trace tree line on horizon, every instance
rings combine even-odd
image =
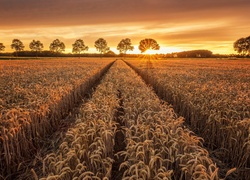
[[[63,42],[58,39],[56,39],[50,44],[49,49],[49,51],[44,51],[48,54],[49,54],[53,53],[58,55],[65,51],[66,46]],[[140,49],[142,53],[148,50],[149,49],[155,50],[159,50],[160,48],[159,44],[153,39],[144,39],[140,41],[139,48]],[[106,54],[115,54],[115,53],[111,51],[108,45],[106,40],[102,38],[98,38],[100,39],[96,40],[94,45],[97,51],[99,51],[101,55]],[[119,50],[120,54],[126,54],[128,50],[129,51],[133,51],[134,49],[134,45],[133,47],[130,38],[126,38],[121,40],[117,46],[117,50]],[[84,41],[81,39],[77,39],[72,45],[72,53],[79,55],[84,52],[88,51],[89,47],[85,45]],[[44,46],[42,42],[38,40],[34,40],[30,42],[29,47],[33,53],[34,52],[35,52],[36,56],[43,51]],[[18,56],[20,52],[24,51],[25,46],[24,45],[22,41],[18,39],[13,39],[12,41],[11,48],[15,50],[14,55]],[[4,51],[5,47],[2,42],[1,44],[0,42],[0,52]]]
[[[66,47],[64,43],[58,39],[55,39],[50,45],[48,50],[43,50],[44,47],[42,42],[38,40],[34,40],[30,42],[29,47],[32,51],[24,51],[25,47],[21,40],[17,39],[12,40],[11,48],[15,50],[14,55],[19,56],[17,55],[32,56],[63,56],[62,52],[64,52]],[[250,55],[250,36],[238,39],[233,44],[234,50],[241,56],[245,57]],[[208,50],[193,50],[189,51],[185,51],[171,54],[167,57],[212,57],[212,52]],[[98,38],[100,39],[96,40],[94,45],[97,51],[99,51],[102,56],[106,55],[115,56],[116,54],[109,48],[106,40],[102,38]],[[142,53],[148,50],[148,49],[159,50],[160,48],[159,44],[153,39],[147,38],[149,39],[144,39],[140,41],[139,47],[138,47],[141,52]],[[85,45],[84,41],[81,39],[77,39],[72,45],[72,52],[75,56],[79,56],[84,52],[88,51],[89,47]],[[121,40],[117,46],[117,51],[118,49],[121,55],[126,55],[127,51],[133,51],[134,47],[130,39],[126,38]],[[3,52],[5,50],[5,46],[0,42],[0,52]]]

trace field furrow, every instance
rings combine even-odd
[[[130,60],[129,64],[137,73],[141,75],[146,82],[152,86],[157,94],[163,99],[172,104],[176,112],[185,117],[187,123],[193,131],[200,135],[204,140],[205,145],[210,148],[213,156],[226,164],[230,167],[237,167],[238,176],[242,179],[249,179],[250,157],[250,118],[250,92],[248,87],[250,87],[250,78],[249,69],[250,65],[248,61],[239,62],[235,61],[196,60],[174,60],[156,61],[150,64],[151,67],[147,67],[147,62],[135,61]]]
[[[132,177],[134,179],[161,179],[165,178],[170,179],[195,179],[202,178],[209,179],[218,178],[218,169],[209,157],[208,153],[202,146],[202,139],[193,135],[193,133],[182,125],[183,119],[175,114],[171,106],[167,105],[159,99],[152,89],[148,87],[136,73],[123,62],[120,62],[119,81],[121,87],[121,93],[123,98],[124,112],[124,119],[123,119],[125,126],[127,146],[125,151],[122,154],[126,155],[126,160],[121,166],[127,168],[123,175],[123,179],[128,179]]]
[[[118,124],[116,120],[118,116],[117,112],[119,108],[119,93],[116,85],[118,80],[114,77],[113,73],[117,70],[114,64],[101,81],[101,82],[97,87],[90,100],[82,105],[78,113],[75,115],[77,119],[75,125],[69,129],[64,140],[63,141],[58,150],[53,153],[47,155],[43,162],[43,168],[42,172],[37,172],[40,176],[44,176],[40,179],[58,178],[65,179],[82,179],[86,178],[95,179],[101,179],[105,177],[111,177],[112,171],[112,165],[114,161],[114,157],[115,137],[118,130]],[[73,157],[72,164],[68,163]]]
[[[101,179],[105,178],[118,179],[161,179],[165,178],[170,179],[184,179],[193,178],[218,179],[218,169],[209,157],[208,152],[202,147],[202,143],[199,137],[194,136],[192,132],[182,126],[183,118],[177,117],[172,108],[161,102],[152,89],[148,87],[137,74],[122,61],[117,61],[110,69],[94,93],[90,101],[83,105],[80,112],[77,116],[79,119],[74,127],[69,130],[64,141],[60,146],[56,153],[52,153],[45,158],[44,163],[45,170],[42,174],[47,175],[46,179],[54,177],[65,179],[90,178]],[[75,158],[73,166],[67,163],[72,156]],[[78,166],[82,166],[79,170]],[[121,143],[125,140],[124,144]]]
[[[27,165],[29,159],[35,155],[39,149],[44,146],[43,139],[50,136],[58,127],[62,123],[61,120],[67,116],[70,112],[81,100],[89,91],[111,65],[111,60],[102,61],[98,63],[87,60],[77,61],[63,60],[58,62],[47,60],[49,61],[16,61],[18,62],[1,61],[1,82],[1,100],[0,104],[1,108],[0,117],[0,148],[1,154],[0,171],[3,178],[6,174],[9,177]],[[38,62],[41,66],[36,66]]]
[[[181,77],[174,80],[162,78],[163,72],[166,78],[178,73],[174,71],[168,74],[163,69],[169,69],[158,63],[159,67],[151,68],[157,64],[147,64],[146,68],[137,62],[129,60],[129,64],[121,60],[101,60],[97,64],[86,60],[72,63],[66,60],[60,65],[55,65],[55,61],[48,62],[42,61],[38,70],[28,62],[20,61],[24,69],[19,65],[6,65],[8,74],[1,74],[6,84],[12,77],[27,75],[26,71],[21,75],[26,66],[30,73],[29,77],[20,78],[11,82],[23,88],[21,92],[28,92],[24,95],[18,91],[12,92],[1,86],[0,92],[11,93],[5,98],[1,96],[1,104],[4,108],[1,112],[1,162],[0,166],[1,172],[0,179],[39,179],[44,180],[59,179],[66,180],[89,179],[136,179],[143,179],[147,180],[156,179],[206,179],[210,180],[229,179],[245,179],[249,177],[246,172],[248,165],[248,141],[246,137],[247,119],[242,123],[242,117],[248,117],[247,102],[235,108],[246,107],[236,115],[230,112],[235,119],[230,120],[236,123],[236,130],[228,126],[228,120],[221,123],[218,119],[214,119],[219,110],[225,116],[223,108],[207,107],[202,111],[197,106],[205,107],[214,99],[209,96],[214,96],[211,91],[206,94],[199,92],[198,84],[193,83],[196,76],[194,67],[191,78],[184,76],[184,71]],[[240,168],[235,169],[233,164],[230,168],[219,167],[222,163],[217,159],[224,155],[229,156],[231,150],[237,156]],[[206,110],[211,109],[209,122],[196,122],[200,118],[206,118]],[[43,77],[41,89],[34,90],[35,85],[27,86],[29,80],[37,85]],[[227,154],[221,149],[216,149],[220,142],[213,142],[217,135]],[[20,110],[22,106],[23,111],[7,116],[12,109]],[[33,91],[45,93],[35,99]],[[188,89],[184,82],[189,83],[190,79],[193,85],[192,89]],[[216,146],[215,151],[211,151],[205,148],[203,144],[209,147]],[[229,147],[224,144],[228,141],[227,136],[233,140]],[[207,95],[207,104],[202,104],[202,99]],[[245,92],[237,97],[243,97],[247,100],[248,96],[243,96]],[[224,163],[232,162],[232,159],[225,159]],[[197,136],[192,130],[199,133],[202,137]],[[202,80],[204,86],[209,89],[206,85],[206,81]],[[23,100],[27,97],[31,98],[27,102]],[[179,116],[176,112],[182,114],[185,118]],[[143,79],[152,86],[148,86]],[[47,82],[50,76],[51,83]],[[13,127],[18,129],[12,132]],[[175,82],[177,86],[171,87]],[[239,137],[234,136],[235,131]],[[62,74],[58,80],[58,74]],[[231,136],[225,134],[231,132]],[[242,137],[241,142],[237,138]],[[227,102],[222,101],[220,105]],[[210,138],[203,135],[207,134]],[[43,72],[45,68],[47,73]]]

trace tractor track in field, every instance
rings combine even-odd
[[[78,113],[81,105],[85,103],[89,100],[105,74],[106,74],[115,61],[110,63],[106,70],[102,73],[96,81],[89,87],[87,92],[83,92],[82,96],[76,104],[74,104],[74,107],[68,111],[60,122],[60,125],[56,128],[54,133],[47,136],[41,139],[42,148],[37,150],[37,155],[36,153],[34,161],[34,157],[25,163],[24,168],[19,170],[17,173],[11,175],[6,178],[7,180],[16,179],[20,180],[23,179],[36,179],[35,171],[38,175],[42,174],[41,168],[43,164],[43,160],[46,155],[52,152],[59,147],[67,131],[74,123],[76,119],[74,115]],[[114,145],[114,154],[119,154],[114,157],[114,161],[112,166],[111,179],[114,180],[122,179],[122,175],[126,169],[119,170],[120,164],[125,161],[125,157],[118,153],[126,149],[126,140],[124,127],[125,125],[122,118],[124,114],[123,99],[121,91],[117,89],[117,97],[119,100],[119,106],[116,112],[114,121],[116,121],[117,125],[117,129],[115,133],[114,140],[115,144]],[[211,159],[217,164],[220,169],[220,173],[221,177],[225,177],[226,172],[229,168],[219,159],[215,157],[211,156]],[[163,97],[161,97],[150,83],[149,84],[134,67],[125,61],[124,61],[127,65],[135,71],[144,81],[148,85],[152,87],[157,95],[161,100],[166,101]],[[238,179],[233,172],[227,179]],[[205,146],[205,148],[209,151],[210,155],[212,151]],[[188,124],[185,124],[188,128],[192,130]],[[174,112],[179,113],[178,110]]]
[[[119,99],[119,106],[116,113],[115,118],[116,123],[117,121],[117,129],[115,133],[115,137],[114,154],[114,160],[112,167],[111,179],[114,180],[118,180],[122,179],[123,174],[125,170],[125,168],[119,170],[120,164],[125,161],[125,156],[120,154],[116,154],[122,151],[125,151],[126,147],[126,145],[125,138],[126,140],[125,134],[125,130],[122,128],[125,127],[125,123],[124,123],[122,118],[124,114],[123,101],[121,92],[118,90],[117,98]]]
[[[234,167],[229,167],[228,164],[224,163],[222,159],[226,157],[219,157],[214,154],[215,150],[210,149],[204,142],[203,145],[204,147],[209,153],[210,158],[216,163],[217,167],[219,167],[219,174],[221,178],[225,177],[226,174],[228,170],[229,170]],[[146,84],[151,87],[157,96],[164,102],[168,102],[165,97],[162,96],[155,87],[151,84],[148,75],[144,76],[142,72],[141,72],[135,67],[131,64],[125,60],[121,59],[132,69],[133,69],[138,76],[140,76],[145,83]],[[196,136],[201,137],[204,139],[202,136],[200,136],[199,132],[198,132],[191,128],[190,123],[189,125],[190,120],[187,116],[186,118],[184,114],[179,111],[177,107],[173,106],[174,112],[181,116],[183,116],[185,119],[183,126],[187,128],[194,132]],[[237,179],[238,175],[237,172],[233,172],[225,179],[230,180],[232,180]]]
[[[17,180],[21,180],[25,179],[29,180],[37,179],[37,174],[42,174],[41,169],[42,169],[43,161],[47,154],[54,152],[55,149],[58,149],[62,141],[65,136],[68,129],[75,123],[76,119],[75,114],[78,114],[81,105],[87,102],[92,96],[96,88],[100,83],[102,79],[108,71],[115,61],[113,61],[102,69],[100,72],[99,77],[95,79],[91,79],[87,86],[86,91],[82,92],[79,98],[75,104],[74,103],[74,107],[69,109],[63,116],[60,121],[60,124],[54,129],[53,133],[39,139],[39,142],[40,148],[38,148],[35,155],[30,159],[26,160],[18,170],[16,173],[13,173],[4,178],[6,180],[10,180],[14,179]],[[1,176],[0,179],[1,180]]]

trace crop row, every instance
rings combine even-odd
[[[117,90],[112,82],[113,80],[112,72],[115,67],[113,65],[97,87],[90,100],[81,106],[78,114],[76,114],[76,124],[71,128],[68,131],[65,138],[59,148],[55,153],[48,154],[43,162],[43,168],[42,175],[47,177],[46,179],[54,178],[69,179],[80,179],[87,178],[91,179],[109,177],[111,176],[111,172],[113,160],[114,134],[117,126],[114,120],[115,118],[116,111],[119,105],[119,100],[117,96]]]
[[[32,157],[42,144],[39,139],[50,135],[56,129],[60,122],[75,105],[89,90],[93,85],[109,67],[111,60],[98,62],[86,60],[80,60],[76,61],[66,60],[57,61],[53,60],[41,61],[1,61],[0,86],[0,104],[1,108],[0,117],[0,151],[1,155],[0,169],[1,175],[11,174],[22,168],[27,160]]]
[[[250,158],[250,90],[250,75],[249,73],[250,63],[242,61],[240,65],[237,61],[226,61],[201,60],[203,61],[195,60],[166,60],[153,63],[129,61],[130,65],[151,85],[160,97],[171,103],[178,113],[185,117],[191,128],[201,136],[208,147],[214,150],[213,154],[229,165],[238,167],[238,171],[242,177],[249,178]]]
[[[43,166],[42,170],[37,172],[38,177],[43,176],[43,179],[51,179],[55,178],[64,179],[114,179],[118,177],[125,179],[207,179],[218,179],[218,169],[209,157],[209,153],[202,147],[202,139],[193,135],[193,133],[182,125],[184,119],[178,116],[174,113],[173,108],[159,100],[153,90],[147,86],[137,74],[122,61],[116,61],[106,74],[88,102],[82,105],[78,114],[76,114],[77,120],[75,125],[67,131],[65,138],[59,148],[53,153],[47,155],[43,162]],[[119,175],[118,171],[123,174]]]
[[[124,121],[126,129],[126,133],[127,145],[125,154],[126,156],[125,166],[128,166],[124,174],[127,180],[131,177],[135,179],[143,178],[144,179],[161,179],[165,178],[172,179],[196,179],[201,178],[214,179],[218,178],[217,170],[218,170],[216,166],[209,157],[208,153],[202,146],[201,139],[191,134],[193,133],[182,126],[183,118],[177,117],[172,108],[160,101],[152,89],[148,87],[136,73],[123,62],[122,67],[123,71],[119,70],[120,78],[119,83],[122,85],[121,92],[123,98],[124,114]]]

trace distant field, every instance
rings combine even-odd
[[[40,56],[40,58],[34,57],[22,57],[8,56],[0,56],[0,60],[36,60],[40,59],[38,60],[45,59],[53,59],[51,58],[45,57],[41,58]]]
[[[112,58],[70,58],[66,59],[14,60],[0,60],[0,67],[0,180],[5,178],[14,179],[77,179],[92,178],[127,179],[131,177],[135,179],[218,179],[227,176],[231,178],[249,179],[250,162],[250,60],[186,59],[179,59],[153,60],[149,63],[144,59],[127,59],[123,61]]]

